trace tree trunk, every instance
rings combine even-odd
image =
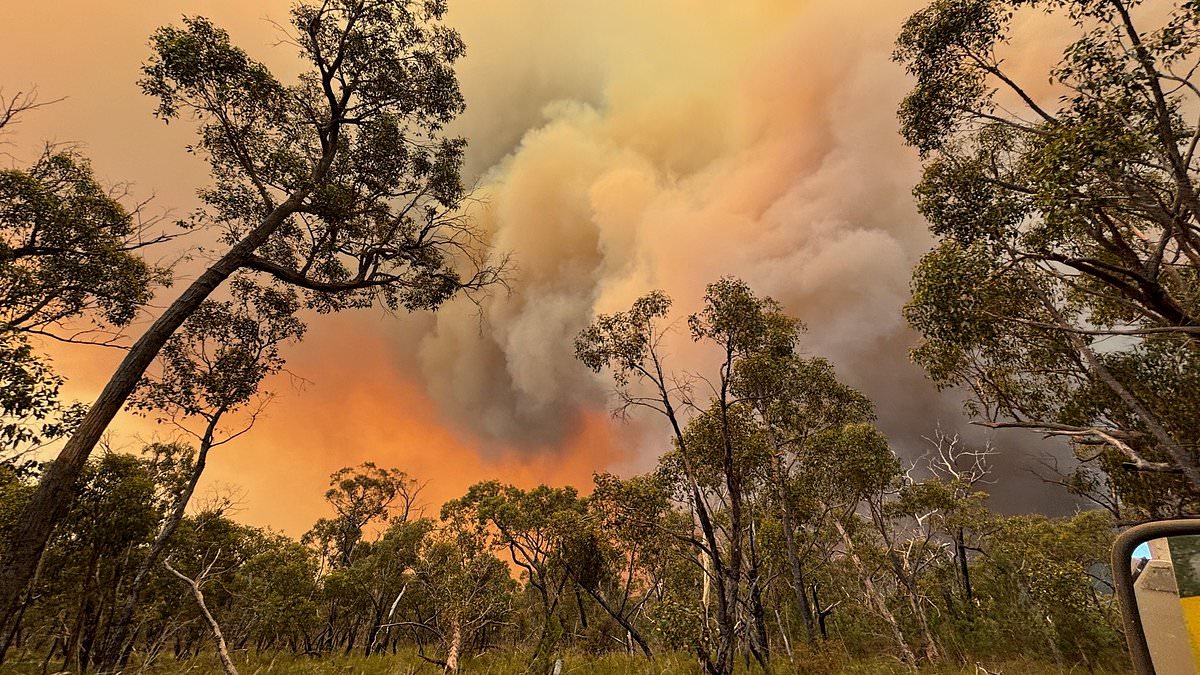
[[[200,275],[155,321],[130,349],[55,460],[49,465],[36,490],[11,531],[8,546],[0,563],[0,625],[4,625],[14,617],[22,594],[31,579],[54,527],[69,509],[74,499],[77,480],[91,452],[168,339],[217,287],[241,267],[260,246],[301,206],[309,191],[305,189],[292,195],[275,209],[254,229]],[[319,179],[329,167],[324,158],[320,172],[314,177]]]
[[[919,629],[923,644],[923,655],[930,663],[937,661],[940,655],[937,645],[928,622],[928,618],[923,606],[909,565],[893,550],[889,550],[888,555],[893,565],[893,570],[898,582],[898,586],[903,590]]]
[[[908,645],[895,617],[888,607],[885,600],[874,584],[866,567],[861,558],[857,554],[853,542],[840,519],[836,517],[832,519],[836,529],[846,549],[846,554],[860,577],[868,602],[887,624],[900,651],[902,660],[911,669],[916,670],[916,659]]]
[[[34,592],[44,566],[44,561],[39,560],[32,580],[24,592],[17,611],[8,627],[7,636],[3,644],[0,648],[0,665],[3,664],[10,648],[19,643],[21,634],[20,630],[22,620],[26,611],[34,600]],[[0,622],[0,626],[7,625]]]
[[[788,477],[784,463],[781,457],[783,450],[770,424],[766,428],[768,442],[774,451],[771,459],[776,481],[773,485],[780,508],[780,516],[785,542],[785,549],[792,581],[792,586],[804,623],[806,638],[810,646],[815,646],[817,640],[813,609],[810,605],[801,562],[795,537],[795,523],[792,511],[792,507],[787,498],[786,487]],[[766,411],[760,411],[766,417]]]
[[[795,540],[794,525],[790,505],[781,496],[781,523],[784,531],[786,552],[792,579],[792,585],[804,622],[806,637],[810,645],[816,645],[816,630],[814,624],[813,612],[809,602],[803,571]]]
[[[751,515],[751,521],[748,541],[750,553],[749,566],[747,572],[749,590],[750,610],[753,623],[752,627],[753,631],[750,643],[752,653],[759,662],[765,672],[769,672],[770,648],[765,615],[765,608],[762,601],[762,584],[760,576],[757,543],[756,528]]]
[[[176,570],[165,560],[163,565],[178,578],[187,583],[202,614],[209,626],[217,648],[219,658],[226,675],[239,675],[237,670],[229,655],[225,639],[219,624],[207,607],[200,585],[200,579],[191,579]]]
[[[714,559],[718,579],[723,580],[719,588],[720,602],[718,606],[718,642],[715,662],[708,664],[713,675],[729,675],[733,672],[736,650],[737,610],[739,606],[743,563],[743,505],[742,482],[735,463],[733,443],[729,427],[728,377],[722,375],[721,389],[719,399],[724,450],[723,471],[728,503],[729,522],[728,539],[728,553],[723,563],[719,557]],[[731,367],[733,355],[732,348],[726,345],[725,372]]]
[[[647,658],[652,658],[652,652],[643,637],[623,613],[612,608],[596,590],[588,587],[584,587],[585,591],[596,601],[598,605],[625,629],[632,640],[636,642],[639,647]]]
[[[459,663],[462,644],[462,633],[461,622],[456,616],[451,623],[451,634],[446,657],[446,669],[448,672],[455,673],[459,672]]]
[[[64,660],[62,668],[65,671],[71,670],[74,665],[79,665],[81,671],[85,669],[85,665],[81,663],[80,654],[80,646],[86,622],[91,611],[93,581],[97,575],[97,570],[99,563],[99,549],[93,549],[84,572],[82,586],[79,593],[79,604],[73,623],[64,641]]]
[[[973,614],[973,592],[971,584],[964,533],[963,529],[959,528],[956,539],[956,551],[964,588],[964,596],[966,601],[967,613],[969,617]]]

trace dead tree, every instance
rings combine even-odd
[[[174,568],[170,563],[170,559],[164,560],[164,567],[175,576],[188,585],[202,615],[208,624],[215,641],[219,658],[226,675],[239,675],[238,671],[230,657],[224,636],[219,624],[208,608],[202,590],[202,586],[219,557],[219,553],[195,578],[188,577]]]

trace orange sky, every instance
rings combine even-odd
[[[470,140],[466,177],[488,201],[476,217],[520,267],[513,294],[485,305],[482,318],[459,303],[437,314],[395,318],[368,311],[313,319],[305,342],[289,351],[289,369],[311,382],[299,392],[283,377],[269,385],[280,397],[252,433],[217,451],[206,484],[240,486],[246,493],[243,519],[298,534],[323,513],[320,497],[330,471],[366,460],[399,467],[430,483],[426,495],[432,510],[479,479],[586,485],[593,470],[644,470],[661,447],[664,430],[651,419],[620,425],[607,416],[606,383],[574,363],[570,340],[595,312],[617,309],[650,288],[663,287],[688,311],[708,281],[736,273],[810,323],[809,351],[832,357],[845,377],[877,400],[883,427],[903,450],[914,451],[936,424],[959,426],[958,400],[935,392],[904,356],[913,338],[900,319],[910,269],[930,243],[909,194],[920,164],[897,136],[893,111],[909,83],[889,57],[896,30],[918,0],[687,0],[575,2],[556,0],[450,0],[449,22],[462,32],[469,54],[458,69],[469,108],[454,128]],[[268,19],[285,21],[288,2],[231,0],[9,2],[0,29],[0,84],[8,94],[37,84],[43,99],[68,98],[27,116],[8,139],[15,162],[30,160],[42,140],[79,142],[105,180],[132,181],[135,193],[180,216],[195,206],[194,191],[207,182],[204,163],[183,151],[192,131],[186,123],[161,124],[135,84],[150,32],[186,13],[209,16],[255,57],[285,74],[297,66]],[[70,380],[71,396],[93,397],[118,355],[98,349],[55,349],[57,366]],[[1015,67],[1040,83],[1056,42],[1034,38],[1018,45]],[[125,417],[119,421],[117,443],[131,446],[158,433],[146,421]],[[704,357],[679,338],[670,346],[679,366],[702,370]],[[1015,463],[1002,471],[1019,484],[1023,474]]]
[[[277,397],[249,434],[213,451],[200,494],[235,494],[242,503],[241,519],[298,535],[326,513],[321,499],[330,473],[340,467],[373,460],[378,465],[399,467],[426,484],[419,502],[435,517],[442,502],[460,496],[471,483],[492,478],[527,486],[542,482],[588,486],[593,472],[624,463],[609,417],[601,410],[582,411],[562,444],[551,447],[482,446],[475,438],[454,431],[453,418],[443,415],[418,384],[390,368],[392,344],[378,335],[336,319],[315,324],[318,330],[302,344],[292,348],[290,370],[302,373],[303,383],[285,375],[271,380],[266,388]],[[116,362],[111,358],[96,359],[94,350],[53,348],[59,370],[74,375],[70,392],[83,398],[104,379]],[[172,429],[126,413],[119,418],[112,438],[117,448],[137,448],[147,441],[177,437]]]

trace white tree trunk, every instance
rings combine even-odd
[[[203,580],[203,575],[195,579],[185,576],[170,565],[169,561],[164,561],[164,566],[177,577],[189,585],[195,600],[209,626],[215,641],[219,658],[226,675],[239,675],[237,670],[229,655],[226,642],[218,622],[208,609],[199,583]]]
[[[885,600],[874,584],[866,567],[861,558],[857,555],[853,542],[841,521],[836,517],[832,519],[846,550],[846,554],[853,564],[861,579],[868,602],[883,619],[887,623],[900,650],[902,659],[908,667],[916,670],[916,660],[914,654],[908,646],[897,620],[888,607]]]
[[[460,662],[460,653],[462,645],[462,632],[460,620],[457,617],[452,620],[451,629],[451,635],[446,658],[446,669],[448,672],[455,673],[459,672]]]

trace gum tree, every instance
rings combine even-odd
[[[705,585],[713,584],[716,599],[715,634],[694,646],[706,672],[725,674],[733,671],[744,605],[756,630],[750,650],[765,669],[769,655],[757,593],[755,540],[747,502],[755,489],[760,434],[746,431],[749,406],[738,396],[734,384],[737,365],[768,344],[779,315],[779,306],[772,299],[756,296],[744,281],[726,277],[707,286],[701,310],[687,318],[691,339],[710,348],[717,364],[709,377],[674,375],[664,361],[661,342],[667,331],[661,325],[669,312],[671,301],[662,291],[654,291],[636,300],[628,311],[598,316],[576,339],[576,357],[595,372],[608,368],[616,384],[622,412],[645,407],[663,416],[670,425],[673,449],[665,458],[680,495],[693,511],[700,533],[686,538],[704,562]],[[706,400],[701,404],[694,403],[694,389],[705,387]]]
[[[226,301],[207,300],[174,334],[160,353],[160,368],[143,379],[130,401],[137,411],[156,416],[159,422],[169,422],[196,440],[198,447],[183,468],[185,480],[172,498],[172,503],[124,596],[97,662],[101,668],[112,668],[125,658],[131,622],[145,584],[182,520],[213,449],[246,434],[272,395],[259,389],[263,380],[283,369],[282,345],[300,339],[305,325],[294,316],[299,304],[293,291],[255,285],[247,278],[236,279],[231,283],[234,299]],[[232,416],[242,422],[230,428],[227,422]]]
[[[1165,501],[1194,505],[1200,478],[1197,384],[1200,380],[1200,210],[1196,182],[1200,130],[1193,111],[1200,92],[1193,79],[1200,40],[1200,7],[1189,1],[1150,9],[1137,0],[936,0],[906,21],[895,53],[917,82],[899,110],[904,138],[920,151],[926,170],[914,193],[938,244],[916,267],[907,319],[924,337],[912,355],[940,385],[970,388],[969,410],[988,426],[1025,428],[1070,439],[1082,459],[1145,475]],[[1018,12],[1063,15],[1075,23],[1075,37],[1049,72],[1051,91],[1037,92],[1018,80],[1003,57]]]
[[[7,620],[32,574],[51,531],[70,503],[75,480],[89,455],[162,347],[215,289],[241,269],[299,288],[308,307],[322,313],[378,304],[390,310],[434,309],[459,291],[481,289],[499,278],[458,209],[464,196],[459,173],[465,141],[444,136],[441,129],[464,108],[452,66],[465,48],[456,33],[440,24],[446,3],[399,0],[333,0],[319,4],[301,3],[292,10],[289,39],[305,68],[294,84],[286,84],[230,42],[228,34],[204,18],[185,18],[182,25],[160,28],[151,38],[152,55],[143,68],[142,91],[158,100],[157,115],[167,121],[189,116],[200,124],[192,150],[209,160],[213,183],[199,193],[205,206],[188,221],[189,226],[216,228],[224,247],[211,264],[162,312],[133,345],[41,481],[15,529],[0,564],[0,618]]]
[[[87,158],[69,146],[48,145],[31,165],[0,170],[0,461],[16,464],[34,451],[69,432],[84,412],[79,405],[62,405],[58,393],[63,380],[35,348],[30,338],[113,345],[158,287],[171,281],[168,269],[146,263],[139,250],[168,238],[149,234],[157,220],[142,217],[144,204],[129,206],[126,193],[118,186],[109,189],[99,183]],[[20,93],[6,98],[0,90],[0,136],[24,114],[50,103],[37,101],[36,93]]]

